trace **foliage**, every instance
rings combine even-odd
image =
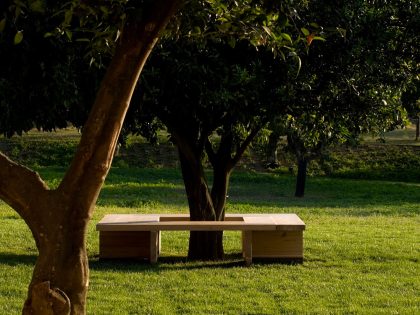
[[[46,36],[50,28],[57,23],[57,15],[62,3],[46,4],[46,1],[3,1],[0,7],[0,18],[2,22],[0,32],[0,66],[2,70],[0,77],[0,110],[2,114],[0,118],[0,132],[10,137],[16,133],[20,134],[35,127],[40,130],[48,131],[66,127],[69,121],[78,126],[82,126],[93,101],[101,72],[89,71],[88,65],[82,58],[85,48],[80,42],[70,46],[65,38],[53,38]]]
[[[352,144],[358,143],[361,133],[381,134],[406,124],[405,111],[401,103],[401,93],[416,75],[415,53],[418,47],[412,37],[419,37],[411,28],[418,24],[416,17],[419,8],[415,4],[407,6],[392,1],[385,7],[378,2],[360,1],[343,2],[338,8],[336,2],[329,1],[321,3],[310,2],[306,14],[316,20],[325,21],[324,29],[336,28],[338,32],[328,34],[327,40],[319,45],[312,47],[302,59],[302,67],[298,81],[289,82],[287,98],[288,109],[287,114],[273,117],[270,127],[277,138],[282,135],[287,136],[288,144],[284,147],[295,154],[299,164],[297,187],[304,187],[304,173],[307,162],[321,155],[328,146],[345,143]],[[270,141],[271,149],[277,148]]]
[[[339,9],[331,10],[329,2],[309,8],[317,17],[342,27],[339,36],[330,36],[327,41],[311,49],[303,62],[300,80],[291,87],[290,98],[291,110],[284,124],[309,151],[317,146],[349,141],[353,137],[357,137],[362,133],[380,133],[403,124],[404,113],[399,98],[405,83],[404,79],[414,75],[411,69],[405,66],[411,62],[412,55],[399,54],[395,47],[390,42],[413,51],[416,47],[411,38],[401,39],[401,32],[406,30],[409,34],[418,9],[414,5],[410,11],[393,2],[385,8],[377,3],[361,2],[348,2]],[[373,38],[367,34],[379,34]]]
[[[420,115],[420,74],[413,78],[413,79],[407,86],[405,90],[403,92],[401,98],[402,103],[404,107],[407,111],[409,116],[414,117],[416,117]]]

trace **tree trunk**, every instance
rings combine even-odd
[[[270,134],[268,141],[266,155],[267,153],[267,167],[270,168],[276,168],[279,166],[278,157],[278,148],[279,144],[280,134],[274,131]]]
[[[227,165],[223,164],[224,165],[213,165],[213,183],[211,191],[211,195],[214,207],[217,220],[223,221],[225,217],[225,210],[226,200],[228,192],[229,181],[231,170]]]
[[[308,162],[307,159],[303,158],[299,158],[298,161],[298,171],[296,184],[295,197],[303,197],[304,195],[306,179],[307,171],[307,166]]]
[[[420,133],[420,116],[417,116],[416,123],[416,136],[415,141],[419,141]]]
[[[86,254],[85,241],[85,224],[73,222],[64,226],[64,222],[51,231],[48,227],[39,239],[39,255],[35,266],[31,283],[29,287],[29,293],[23,309],[23,314],[85,314],[86,298],[89,281],[88,259]]]
[[[180,163],[190,210],[190,220],[195,221],[217,221],[217,219],[211,196],[208,187],[200,157],[198,153],[189,154],[185,152],[187,143],[180,144],[178,140],[178,143]],[[205,232],[197,231],[191,231],[189,241],[188,258],[195,260],[214,260],[223,259],[224,255],[222,237],[221,233],[212,231]],[[193,151],[189,150],[190,153]]]
[[[182,0],[158,0],[153,2],[144,14],[144,20],[138,21],[135,16],[129,16],[111,63],[103,80],[87,122],[84,127],[82,137],[77,151],[71,165],[58,189],[50,190],[37,173],[13,162],[0,152],[0,198],[16,210],[28,225],[34,237],[39,253],[28,292],[28,296],[23,309],[23,314],[85,314],[86,297],[89,277],[88,264],[85,244],[87,227],[102,185],[109,170],[123,121],[134,89],[144,64],[159,36],[160,31],[164,28]]]

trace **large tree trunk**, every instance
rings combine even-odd
[[[305,187],[306,182],[307,168],[308,160],[304,158],[299,158],[298,161],[298,171],[296,183],[295,197],[304,197]]]
[[[144,20],[138,21],[135,16],[129,17],[111,63],[96,98],[95,103],[83,130],[83,134],[77,151],[71,165],[58,189],[50,190],[37,173],[13,162],[0,152],[0,197],[19,213],[28,225],[34,237],[39,253],[28,292],[28,296],[23,309],[23,314],[85,314],[86,297],[89,277],[87,256],[85,245],[87,227],[102,185],[109,170],[123,121],[134,89],[144,64],[158,38],[159,34],[174,13],[181,0],[158,0],[153,2],[144,14]]]

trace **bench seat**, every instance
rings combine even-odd
[[[299,261],[303,260],[303,232],[306,224],[295,214],[227,214],[224,221],[190,221],[188,215],[170,214],[157,215],[153,214],[108,214],[95,226],[100,233],[100,258],[126,258],[147,259],[152,263],[156,263],[160,250],[160,231],[218,231],[233,230],[242,231],[242,250],[246,263],[250,264],[253,258],[280,258]]]

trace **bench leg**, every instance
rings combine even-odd
[[[242,234],[242,244],[243,256],[245,260],[246,265],[248,266],[252,264],[252,231],[243,231]]]
[[[150,263],[154,264],[157,263],[158,255],[159,257],[160,247],[160,231],[151,231],[150,234]]]

